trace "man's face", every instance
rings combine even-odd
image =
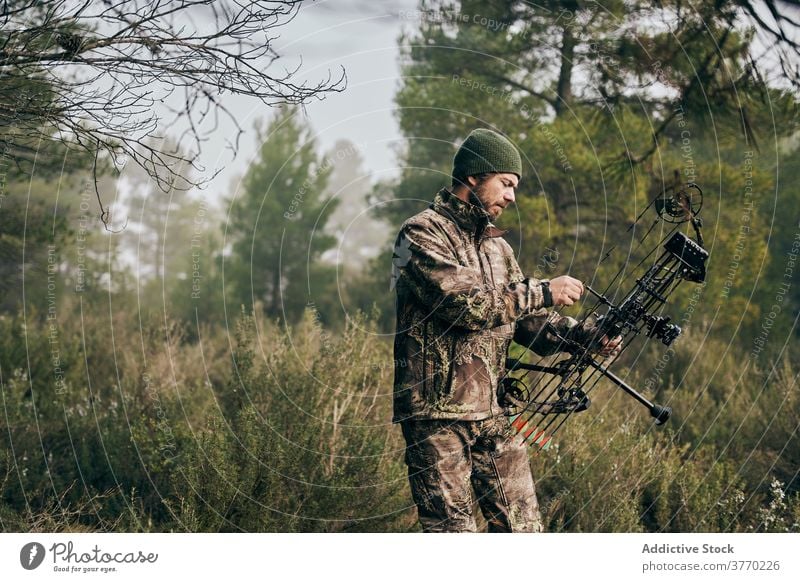
[[[495,173],[490,175],[479,182],[477,178],[471,176],[467,178],[468,183],[472,186],[472,190],[480,203],[489,214],[493,220],[496,220],[507,206],[515,201],[515,190],[519,183],[519,178],[514,173]]]

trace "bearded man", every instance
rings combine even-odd
[[[395,272],[397,323],[394,347],[395,369],[393,422],[400,423],[407,446],[405,456],[411,489],[423,532],[476,532],[472,499],[477,501],[491,532],[539,532],[543,528],[526,447],[512,440],[512,431],[498,399],[498,383],[503,374],[507,350],[511,339],[543,356],[561,352],[561,336],[588,345],[596,330],[581,328],[573,318],[558,315],[547,308],[576,303],[585,292],[582,282],[565,274],[550,280],[525,277],[501,231],[492,223],[514,200],[522,173],[521,155],[507,138],[489,129],[472,130],[454,156],[451,188],[438,191],[430,207],[404,222],[396,242]],[[617,353],[621,339],[603,337],[597,349],[602,356]]]

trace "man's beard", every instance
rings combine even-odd
[[[482,209],[486,212],[491,216],[491,214],[488,209],[485,205],[482,199],[481,195],[485,193],[485,186],[484,182],[480,182],[470,189],[469,198],[472,204]]]
[[[491,220],[497,219],[500,213],[499,211],[496,215],[491,212],[489,208],[487,208],[483,201],[486,188],[485,182],[480,182],[470,189],[469,198],[472,204],[484,210]]]

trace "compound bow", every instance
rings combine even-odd
[[[604,292],[598,292],[586,285],[586,289],[595,297],[595,303],[579,323],[581,329],[592,329],[590,340],[578,342],[559,333],[551,323],[546,324],[543,331],[553,334],[562,344],[562,351],[571,355],[551,365],[531,364],[512,358],[506,359],[506,372],[498,388],[499,401],[505,408],[512,426],[521,437],[521,441],[544,451],[551,445],[553,436],[572,414],[586,410],[590,404],[589,394],[601,378],[606,378],[649,410],[657,425],[665,423],[671,415],[672,409],[652,402],[608,369],[637,335],[660,339],[668,347],[681,335],[681,328],[668,317],[661,314],[669,296],[682,281],[703,282],[706,274],[705,264],[709,255],[704,246],[698,214],[702,206],[702,191],[696,184],[690,183],[680,188],[667,189],[650,202],[629,229],[633,228],[649,209],[654,206],[658,216],[643,238],[642,243],[660,220],[673,225],[653,250],[633,270],[634,274],[663,246],[661,253],[635,282],[621,301],[615,302],[607,297],[608,291],[623,271],[618,272]],[[607,362],[596,354],[599,338],[622,336],[624,347]],[[695,241],[678,229],[680,225],[688,221],[694,229]]]

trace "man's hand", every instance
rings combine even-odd
[[[600,342],[602,347],[597,351],[598,355],[605,357],[615,357],[620,353],[622,344],[622,336],[617,336],[611,340],[609,337],[604,335]]]
[[[562,305],[569,306],[573,305],[577,301],[578,301],[584,292],[584,287],[581,281],[566,275],[560,276],[550,280],[550,289],[552,296],[554,306]]]

